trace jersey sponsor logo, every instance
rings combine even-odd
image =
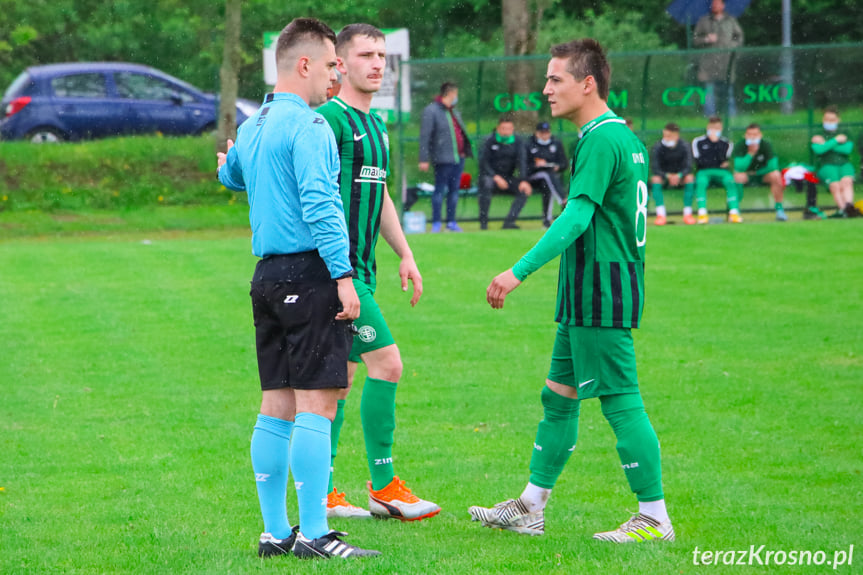
[[[580,388],[591,383],[591,382],[595,381],[595,378],[588,380],[578,384],[579,389]]]
[[[286,304],[293,304],[297,302],[300,296],[296,295],[287,295],[283,302]]]
[[[256,482],[266,482],[267,478],[270,477],[270,474],[262,473],[257,473],[256,472],[255,477]]]
[[[640,152],[638,153],[632,153],[632,158],[634,163],[639,164],[645,164],[644,154]]]
[[[377,465],[384,465],[391,464],[393,463],[393,459],[392,457],[388,457],[387,458],[383,458],[375,459],[374,461],[376,466]]]
[[[361,341],[368,343],[375,341],[376,337],[376,330],[372,326],[366,325],[361,327],[360,327],[357,334]]]
[[[623,469],[634,469],[639,467],[639,466],[638,462],[634,462],[630,463],[621,465]]]
[[[353,137],[354,141],[357,142],[363,139],[367,134],[365,133],[361,134],[354,134]]]
[[[378,167],[372,166],[362,166],[360,173],[360,179],[377,179],[382,181],[386,179],[387,172],[383,169]]]

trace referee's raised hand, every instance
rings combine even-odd
[[[338,320],[353,320],[359,317],[360,311],[360,302],[354,287],[352,278],[349,277],[337,280],[338,296],[343,308],[334,318]]]

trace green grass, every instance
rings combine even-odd
[[[637,505],[620,470],[612,434],[594,401],[583,406],[578,447],[555,490],[547,512],[547,535],[533,538],[486,529],[468,521],[466,507],[516,496],[524,486],[553,336],[554,264],[542,269],[509,297],[505,310],[494,311],[483,301],[487,283],[536,241],[540,230],[411,236],[427,291],[414,310],[396,284],[394,256],[380,249],[379,299],[402,351],[406,371],[399,391],[396,468],[418,494],[442,504],[441,516],[417,524],[335,521],[331,525],[351,532],[350,542],[382,549],[384,557],[361,562],[297,564],[291,557],[260,561],[254,553],[261,524],[247,447],[259,401],[248,285],[254,263],[246,233],[202,232],[21,239],[0,241],[0,390],[0,571],[4,573],[361,573],[625,573],[816,572],[817,568],[765,568],[693,567],[693,548],[731,550],[764,544],[769,549],[831,551],[861,545],[861,370],[863,366],[863,274],[860,262],[861,221],[792,222],[774,223],[649,229],[645,326],[635,334],[640,380],[647,408],[662,443],[665,490],[679,540],[675,544],[619,547],[593,542],[589,535],[622,522]],[[360,503],[366,478],[357,388],[349,400],[336,474],[337,486]],[[296,501],[289,495],[289,514],[296,520]]]

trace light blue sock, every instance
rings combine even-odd
[[[265,530],[278,539],[286,538],[292,533],[286,510],[286,494],[289,469],[289,455],[291,434],[294,424],[291,422],[259,414],[251,440],[251,457]]]
[[[329,419],[316,414],[305,412],[296,415],[291,444],[290,457],[290,464],[294,477],[297,494],[300,520],[300,530],[305,537],[313,539],[323,536],[329,532],[326,515],[326,502],[329,477],[331,442],[331,423]]]

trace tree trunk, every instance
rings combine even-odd
[[[535,0],[502,0],[502,23],[506,56],[523,56],[535,51],[537,23],[532,22],[531,9]],[[533,92],[541,91],[542,87],[535,82],[535,62],[527,61],[514,61],[507,64],[506,75],[507,86],[513,101],[521,101]],[[514,116],[517,132],[532,132],[538,116],[537,110],[514,109]]]
[[[216,143],[217,151],[226,152],[227,139],[235,139],[237,130],[236,125],[236,103],[238,88],[238,71],[240,60],[241,4],[241,0],[226,0],[225,29],[223,60],[220,72],[220,89],[218,127]]]

